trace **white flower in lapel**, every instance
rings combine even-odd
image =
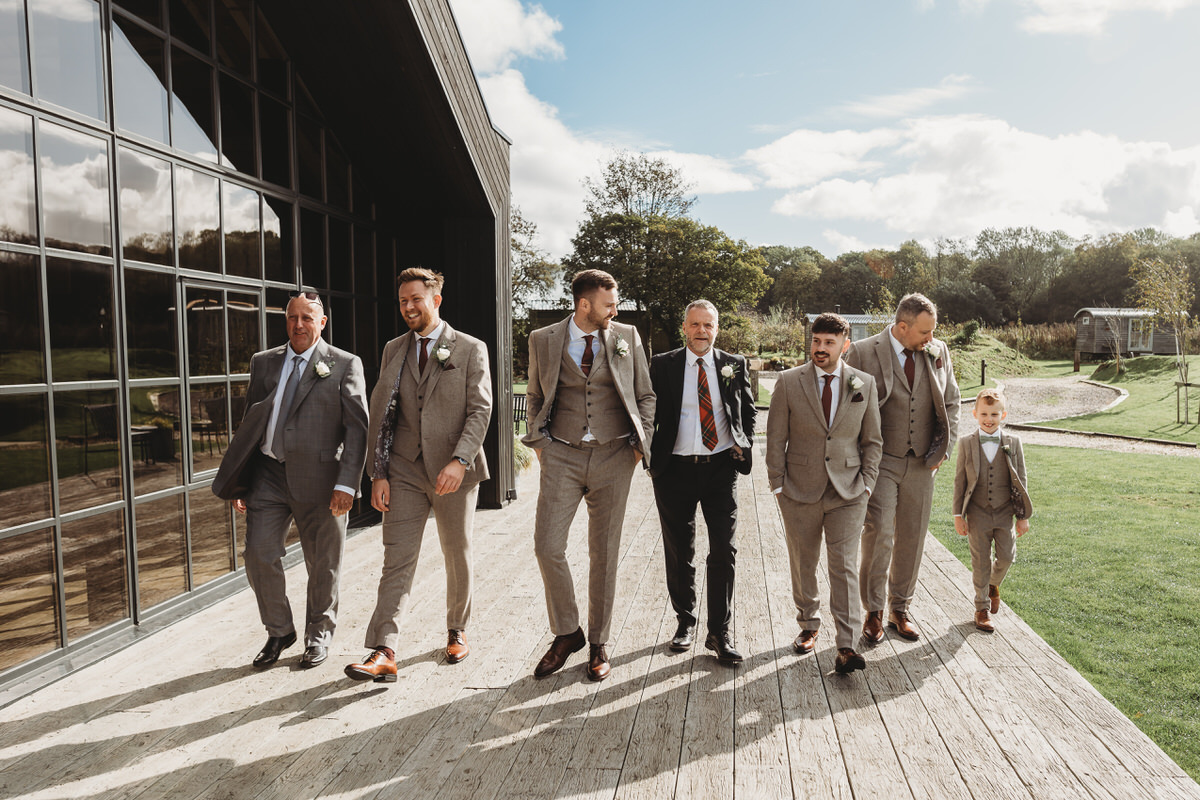
[[[1007,455],[1011,455],[1011,450],[1010,445],[1006,444],[1001,446],[1001,450]]]
[[[316,362],[313,367],[313,370],[317,377],[321,379],[327,378],[331,373],[332,361],[321,360]]]
[[[628,345],[619,333],[615,333],[614,347],[614,351],[618,357],[622,358],[627,357],[630,351]]]
[[[851,392],[854,393],[860,391],[864,385],[863,381],[855,375],[850,375],[847,379],[847,384]]]
[[[729,382],[733,379],[737,372],[736,366],[732,364],[726,364],[721,369],[720,375]]]
[[[940,349],[936,342],[930,341],[923,350],[931,360],[937,360],[940,356]]]
[[[449,347],[444,344],[439,344],[435,350],[434,355],[438,362],[443,365],[447,361],[451,354]]]

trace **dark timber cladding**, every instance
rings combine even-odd
[[[499,422],[511,419],[511,306],[509,244],[509,142],[491,123],[447,0],[358,0],[352,3],[331,3],[320,0],[259,0],[308,87],[355,164],[371,164],[378,230],[396,239],[393,270],[382,267],[389,260],[380,255],[379,292],[393,293],[395,271],[418,264],[445,272],[445,316],[452,325],[488,343],[495,391],[495,413],[485,446],[493,478],[481,487],[481,504],[492,508],[504,502],[514,487],[510,425]],[[360,353],[371,375],[382,353]],[[404,328],[380,331],[379,346]]]

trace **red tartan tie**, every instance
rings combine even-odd
[[[832,381],[835,376],[831,374],[827,374],[823,376],[825,383],[821,399],[827,428],[831,426],[832,391],[831,386]]]
[[[703,360],[698,359],[696,363],[698,367],[697,388],[702,444],[710,451],[714,450],[718,443],[718,436],[715,425],[715,419],[713,411],[712,398],[710,393],[706,369]]]
[[[581,358],[581,368],[585,376],[589,376],[594,360],[594,354],[592,349],[593,335],[588,334],[584,336],[585,342],[585,348]]]

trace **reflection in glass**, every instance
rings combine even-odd
[[[223,66],[236,70],[246,77],[250,77],[252,56],[249,4],[248,0],[218,0],[216,4],[216,30],[217,56]]]
[[[47,289],[49,300],[50,342],[54,381],[112,379],[116,377],[116,360],[113,303],[112,268],[108,265],[74,261],[61,258],[47,257]]]
[[[306,209],[301,209],[300,215],[301,235],[301,270],[304,285],[322,288],[328,287],[326,268],[325,245],[324,214]]]
[[[323,199],[322,182],[323,171],[321,153],[321,129],[319,124],[303,116],[297,116],[297,132],[299,163],[299,188],[301,193],[319,200]]]
[[[257,40],[258,82],[261,87],[283,99],[288,98],[288,77],[286,53],[271,29],[260,9],[257,14],[256,36]]]
[[[286,308],[291,296],[294,292],[278,289],[268,288],[266,294],[266,339],[268,348],[284,344],[288,342],[286,327]]]
[[[287,188],[291,188],[291,137],[289,121],[289,109],[284,105],[259,93],[260,126],[263,179],[270,182]]]
[[[0,528],[15,526],[52,516],[46,399],[42,396],[0,396],[0,508],[4,509],[0,522]]]
[[[68,639],[73,640],[106,625],[128,617],[129,613],[126,580],[126,551],[124,541],[124,513],[116,511],[62,524],[62,553]]]
[[[23,0],[11,0],[0,4],[0,84],[27,95],[31,94],[28,64],[28,51]]]
[[[175,315],[175,279],[170,275],[127,267],[125,275],[127,352],[129,374],[130,378],[173,377],[178,374]]]
[[[121,216],[122,251],[125,258],[169,266],[174,265],[171,168],[169,162],[120,147],[118,155],[119,177],[119,204]]]
[[[6,385],[40,383],[44,382],[44,358],[42,350],[41,280],[37,256],[0,251],[0,384]]]
[[[192,462],[193,474],[215,469],[219,466],[224,449],[228,442],[228,412],[225,383],[192,383],[189,388],[190,402],[190,419],[192,435]]]
[[[132,13],[158,28],[163,28],[161,0],[115,0],[115,5]]]
[[[31,244],[36,243],[36,197],[35,193],[32,124],[32,118],[0,106],[0,240]]]
[[[47,529],[29,532],[0,541],[0,671],[24,662],[58,647],[61,639],[58,623],[53,542],[53,530]]]
[[[331,137],[327,137],[326,159],[328,204],[344,209],[349,210],[350,206],[350,165],[349,160],[338,144]]]
[[[254,127],[254,92],[250,87],[230,75],[222,74],[220,78],[221,138],[222,164],[233,168],[246,175],[257,176],[255,155],[256,137]]]
[[[207,55],[211,55],[210,44],[210,12],[211,6],[209,0],[170,0],[170,21],[172,34],[193,48]]]
[[[197,588],[207,582],[230,572],[234,569],[232,528],[230,516],[232,512],[230,504],[214,496],[208,486],[189,493],[192,558],[192,587]]]
[[[113,84],[116,123],[121,128],[164,143],[168,142],[168,107],[165,68],[165,41],[119,15],[114,15],[112,40]]]
[[[225,363],[226,341],[223,294],[220,290],[194,286],[186,288],[186,320],[188,351],[188,376],[226,375]]]
[[[246,411],[246,400],[248,389],[248,381],[232,381],[230,387],[230,419],[232,432],[236,434]]]
[[[55,427],[60,511],[66,513],[122,499],[120,439],[123,433],[120,426],[116,392],[112,390],[58,392],[54,394]],[[140,437],[135,447],[135,458],[142,459],[144,454]]]
[[[178,383],[131,386],[129,392],[131,431],[138,445],[134,448],[133,480],[135,496],[177,486],[182,482],[182,460],[178,455],[180,447],[180,387]],[[141,439],[145,440],[144,450],[141,444]]]
[[[353,283],[353,272],[351,248],[351,228],[350,223],[331,216],[328,221],[329,231],[329,263],[330,287],[342,291],[352,291]]]
[[[30,4],[34,62],[39,98],[97,119],[107,119],[104,112],[103,69],[100,18],[100,4],[91,0],[55,0],[55,2],[34,2]]]
[[[186,523],[183,504],[183,494],[136,505],[136,520],[138,603],[140,609],[145,610],[187,591],[186,560]]]
[[[40,128],[40,156],[43,210],[46,244],[53,247],[111,256],[111,218],[109,205],[108,154],[106,143],[102,140],[42,121]]]
[[[259,195],[251,190],[226,182],[223,186],[223,225],[225,241],[225,268],[227,274],[257,279],[261,277],[259,223]]]
[[[177,211],[178,220],[179,260],[180,267],[220,272],[219,232],[220,216],[219,182],[217,178],[179,166],[176,173]]]
[[[229,292],[227,296],[227,312],[230,346],[230,361],[229,368],[230,374],[249,374],[251,356],[259,350],[259,332],[260,328],[258,295]]]
[[[213,70],[209,65],[176,48],[171,49],[172,74],[172,144],[178,149],[202,160],[216,162],[217,156],[213,101]]]
[[[295,270],[293,240],[293,207],[290,202],[264,195],[263,218],[265,279],[287,283],[295,283]]]

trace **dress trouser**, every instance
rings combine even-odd
[[[976,610],[991,608],[988,593],[989,584],[999,587],[1016,557],[1016,537],[1013,527],[1013,517],[1011,504],[1006,504],[1000,509],[989,509],[970,502],[963,516],[968,526],[968,541],[970,549]],[[995,558],[992,554],[993,542],[995,547]]]
[[[912,455],[897,457],[885,453],[882,457],[877,481],[869,500],[863,532],[859,582],[862,605],[866,611],[890,611],[907,612],[916,589],[930,515],[935,473],[926,466],[924,458]]]

